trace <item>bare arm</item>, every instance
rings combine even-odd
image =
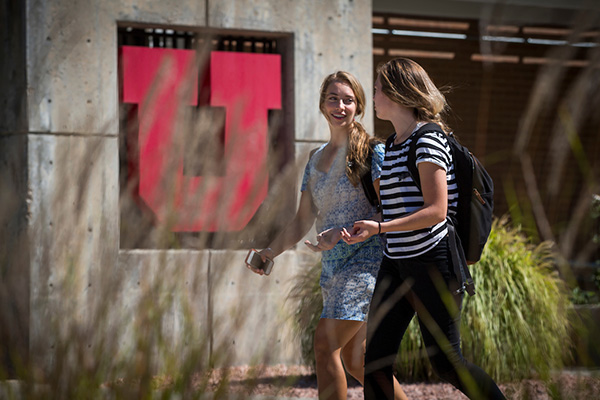
[[[309,190],[304,190],[301,195],[299,206],[296,215],[289,225],[280,233],[276,237],[267,248],[261,251],[260,254],[272,259],[280,254],[294,245],[305,236],[312,226],[316,218],[316,213],[313,209],[312,195]]]
[[[381,233],[399,231],[410,231],[425,228],[436,224],[442,221],[446,218],[447,210],[447,190],[446,173],[443,168],[435,164],[428,162],[422,162],[418,166],[424,203],[422,207],[406,216],[389,221],[379,223],[376,221],[365,220],[355,222],[352,230],[343,232],[342,236],[345,241],[350,244],[366,240],[369,237],[378,233],[381,226]]]

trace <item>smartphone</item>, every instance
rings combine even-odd
[[[274,263],[273,260],[267,258],[263,263],[261,256],[255,249],[251,249],[248,254],[245,261],[247,264],[257,269],[262,269],[266,275],[270,274]]]

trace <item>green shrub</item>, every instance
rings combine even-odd
[[[550,243],[533,246],[519,230],[508,226],[506,219],[496,220],[481,261],[470,268],[476,284],[477,295],[465,297],[461,323],[463,353],[467,359],[477,364],[497,380],[504,381],[528,378],[535,374],[545,377],[551,370],[562,367],[569,340],[569,324],[567,319],[568,295],[564,284],[553,267],[553,254]],[[298,332],[303,348],[306,363],[313,364],[312,339],[321,311],[321,298],[318,283],[320,263],[305,274],[294,288],[291,296],[301,303],[296,312]],[[401,345],[396,365],[397,375],[401,381],[419,381],[433,379],[433,373],[424,351],[418,323],[415,317],[409,326]]]
[[[553,369],[562,366],[565,346],[569,341],[567,313],[568,299],[564,284],[553,267],[553,254],[550,243],[533,246],[519,230],[508,226],[506,219],[496,220],[480,262],[470,267],[476,286],[477,295],[464,297],[461,324],[462,348],[465,358],[481,367],[498,381],[505,381],[528,378],[535,372],[545,377]],[[415,318],[411,323],[401,346],[396,367],[400,380],[421,380],[433,378],[433,373],[424,352],[418,325]]]
[[[564,364],[565,350],[569,346],[568,299],[567,289],[554,267],[554,255],[551,244],[547,242],[533,246],[518,229],[509,227],[505,218],[495,222],[481,261],[471,268],[478,292],[475,297],[467,297],[464,304],[461,328],[464,354],[469,359],[479,365],[496,379],[504,381],[527,378],[535,372],[544,377],[553,369],[559,368]]]

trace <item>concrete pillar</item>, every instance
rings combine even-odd
[[[304,1],[259,0],[177,1],[7,0],[0,10],[0,71],[3,77],[0,89],[0,180],[1,184],[0,269],[9,279],[0,283],[0,300],[10,306],[0,314],[3,359],[8,358],[8,348],[20,359],[29,359],[46,371],[52,370],[59,344],[72,333],[84,336],[91,353],[103,342],[96,337],[108,332],[93,324],[107,312],[102,305],[109,300],[113,311],[131,312],[145,282],[155,282],[177,269],[180,279],[171,286],[194,306],[193,317],[210,339],[206,346],[230,348],[229,363],[251,363],[258,352],[270,349],[269,362],[300,363],[298,344],[293,340],[288,319],[282,317],[281,308],[295,273],[302,271],[304,261],[295,250],[284,254],[270,279],[251,275],[243,266],[244,251],[119,249],[119,94],[117,32],[118,24],[148,24],[167,27],[206,28],[290,33],[293,38],[288,49],[292,63],[284,67],[293,95],[285,107],[292,107],[298,162],[303,164],[308,150],[328,138],[327,126],[318,109],[318,89],[324,76],[340,68],[352,72],[362,81],[371,102],[372,73],[371,40],[371,2],[366,0]],[[179,302],[166,309],[163,323],[172,338],[180,334],[184,308]],[[249,317],[235,323],[227,318],[233,308]],[[364,124],[372,130],[372,116],[369,112]],[[260,308],[254,308],[258,294],[264,295]],[[233,337],[221,334],[235,328]],[[108,318],[119,322],[119,315]]]

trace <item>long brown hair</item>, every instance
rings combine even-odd
[[[414,109],[416,120],[420,121],[437,123],[446,133],[451,132],[450,128],[444,120],[443,115],[448,112],[449,108],[444,95],[436,86],[427,73],[419,64],[412,60],[400,57],[391,60],[378,66],[377,71],[380,78],[382,92],[393,101],[403,106]]]
[[[380,141],[370,136],[360,122],[354,120],[350,129],[348,140],[348,145],[346,159],[346,174],[350,181],[355,186],[359,185],[361,176],[372,167],[367,164],[367,160],[370,149],[369,147]],[[338,82],[348,85],[354,93],[356,101],[356,117],[363,118],[366,105],[366,97],[362,86],[355,76],[345,71],[338,71],[329,75],[323,80],[320,91],[319,107],[323,115],[327,118],[323,105],[326,99],[328,86],[333,83]]]

